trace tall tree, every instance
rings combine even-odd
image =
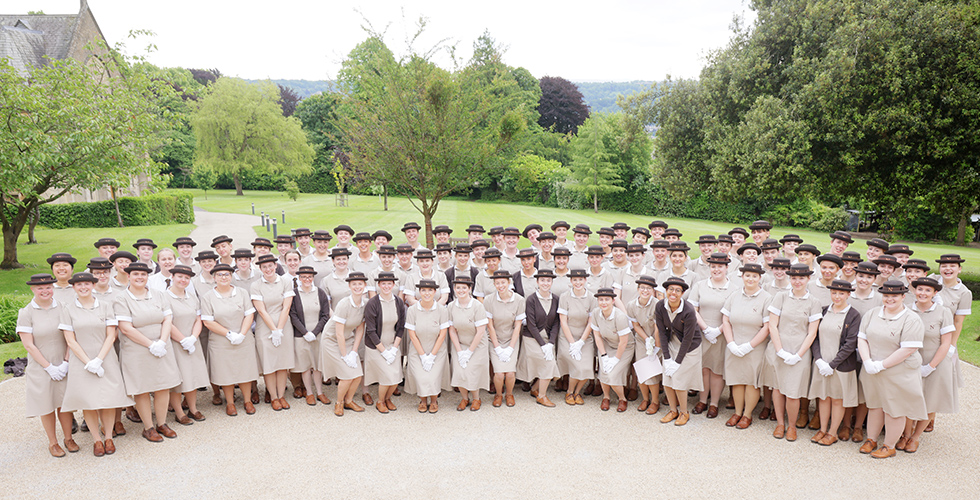
[[[293,115],[300,100],[300,96],[291,88],[280,84],[276,84],[279,90],[280,96],[278,102],[281,108],[284,117],[289,117]]]
[[[587,119],[579,129],[578,134],[572,142],[572,150],[573,160],[569,180],[567,187],[572,190],[583,193],[590,197],[593,203],[594,212],[598,213],[598,203],[600,195],[623,191],[620,180],[619,169],[613,161],[614,151],[609,148],[606,139],[609,135],[609,125],[604,115],[595,115]]]
[[[541,97],[539,102],[538,111],[540,118],[537,122],[544,128],[562,134],[568,133],[576,134],[579,126],[581,126],[589,116],[589,109],[585,102],[584,97],[575,84],[561,77],[544,76],[540,80]]]
[[[278,88],[269,81],[258,84],[251,84],[236,78],[220,78],[213,85],[213,91],[199,103],[191,118],[191,124],[197,139],[195,163],[208,165],[219,173],[230,174],[233,178],[238,196],[243,194],[240,174],[246,169],[285,173],[289,175],[299,175],[310,171],[314,153],[298,120],[294,117],[284,117],[278,103],[280,94]]]

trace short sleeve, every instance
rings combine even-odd
[[[616,332],[618,336],[624,336],[631,333],[630,322],[629,318],[619,310],[616,310],[616,315],[614,324],[617,331]]]
[[[942,313],[942,318],[940,326],[940,335],[948,334],[955,331],[955,326],[952,313],[949,309],[941,307]]]
[[[517,300],[518,304],[517,309],[517,314],[515,318],[515,321],[519,320],[523,322],[526,318],[526,302],[524,301]]]
[[[415,331],[416,327],[417,307],[412,306],[408,308],[406,314],[405,327],[406,329]]]
[[[256,312],[256,310],[247,294],[244,293],[244,289],[240,289],[236,295],[241,297],[241,302],[243,310],[243,315],[247,316]]]
[[[727,297],[721,310],[721,314],[725,316],[731,317],[731,312],[734,306],[734,300],[737,295],[742,293],[741,291],[737,291],[731,294]],[[768,317],[768,314],[764,314],[764,316]]]
[[[448,328],[450,326],[450,322],[448,309],[444,306],[440,306],[437,302],[436,306],[439,311],[439,317],[440,329]]]
[[[475,321],[474,323],[476,327],[487,325],[489,321],[489,316],[482,304],[477,301],[473,301],[475,302],[472,307],[476,308],[475,315]]]
[[[907,311],[904,317],[905,322],[900,337],[900,347],[905,348],[923,348],[924,326],[921,319],[918,314],[913,314],[912,311]]]
[[[964,292],[960,295],[960,299],[955,311],[955,315],[959,315],[963,316],[972,314],[972,291],[964,285],[960,285],[964,288]]]
[[[29,305],[19,310],[18,313],[16,327],[16,333],[20,333],[33,334],[33,320],[28,310]],[[63,310],[61,316],[64,317]]]
[[[862,317],[858,335],[858,338],[861,339],[867,340],[866,330],[870,323],[871,319],[876,312],[877,308],[873,308],[864,315]]]
[[[59,322],[58,329],[66,331],[74,331],[73,327],[73,323],[67,304],[61,308],[59,315]],[[21,324],[18,318],[18,326]]]
[[[779,292],[774,298],[770,304],[766,309],[771,313],[780,316],[783,305],[787,292]]]
[[[213,305],[211,301],[213,296],[213,292],[207,292],[201,299],[200,310],[200,314],[202,321],[214,321]]]
[[[700,300],[701,290],[703,287],[700,282],[691,287],[690,295],[687,300],[695,307],[698,308],[700,307]],[[688,263],[689,265],[694,262],[692,259],[691,263]]]
[[[808,321],[812,323],[812,322],[819,321],[822,317],[822,308],[820,304],[812,294],[810,304]]]
[[[124,294],[119,294],[112,307],[115,318],[119,321],[123,321],[132,322],[133,320],[129,306],[125,299],[123,297]]]
[[[350,300],[345,297],[337,306],[335,312],[331,317],[335,320],[335,322],[346,326],[347,316],[350,312],[351,306]]]

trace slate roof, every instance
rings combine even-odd
[[[54,15],[32,15],[26,14],[0,15],[0,58],[5,58],[24,76],[30,73],[30,68],[45,65],[45,54],[52,59],[63,59],[69,56],[78,26],[81,13],[88,9],[87,3],[82,1],[82,11],[78,14]]]

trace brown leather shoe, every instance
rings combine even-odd
[[[824,435],[822,439],[818,443],[819,445],[824,446],[830,446],[838,441],[838,437],[830,433]]]
[[[65,457],[66,453],[58,443],[49,446],[49,452],[53,457],[58,458]],[[102,456],[97,454],[96,456]]]
[[[796,422],[795,427],[800,429],[805,428],[808,424],[810,419],[809,416],[809,408],[801,408]]]
[[[547,407],[554,407],[556,406],[545,394],[545,396],[537,398],[536,399],[537,404]]]
[[[924,432],[931,432],[934,430],[935,424],[935,419],[931,420],[927,426],[924,430]]]
[[[877,444],[875,440],[867,439],[864,444],[860,447],[859,452],[864,454],[868,454],[872,452],[877,448]]]
[[[325,405],[330,405],[331,401],[327,396],[325,393],[317,396],[317,398],[320,402],[321,403]]]
[[[105,455],[104,445],[102,441],[96,441],[93,446],[93,454],[97,457],[101,457]]]
[[[254,391],[253,391],[250,397],[250,402],[254,405],[256,405],[260,403],[260,397],[258,393]],[[267,404],[270,401],[266,401]]]
[[[126,429],[121,421],[117,421],[113,426],[113,432],[112,430],[113,437],[126,435]]]
[[[271,401],[271,406],[274,411],[278,411],[282,410],[282,408],[281,403],[279,399],[274,399],[272,400]]]
[[[115,453],[116,449],[114,445],[113,441],[110,437],[110,439],[106,439],[104,442],[104,451],[106,455],[110,455]]]
[[[287,401],[286,398],[280,398],[279,401],[282,408],[282,409],[286,410],[290,409],[290,406]]]
[[[539,397],[538,396],[538,392],[536,389],[532,389],[530,392],[530,395],[535,398]]]
[[[897,442],[895,448],[897,450],[904,450],[909,439],[905,436],[903,434]]]
[[[439,408],[438,400],[436,400],[436,401],[430,404],[428,410],[430,414],[433,414],[438,412]]]
[[[503,405],[503,399],[504,399],[502,395],[498,393],[494,397],[492,402],[492,406],[495,407],[499,407]]]
[[[151,427],[152,428],[146,429],[142,432],[142,436],[147,440],[151,442],[163,442],[163,437],[159,434],[157,430]],[[101,444],[101,442],[97,444]]]
[[[737,425],[741,418],[741,416],[737,414],[733,414],[726,423],[725,425],[728,427],[734,427]]]
[[[743,430],[748,428],[752,423],[752,418],[751,418],[747,416],[742,416],[742,418],[741,418],[736,426],[737,429]]]
[[[506,406],[510,407],[514,407],[516,403],[514,396],[511,394],[507,394],[509,395],[505,395],[505,402]]]
[[[192,425],[194,422],[190,417],[185,414],[181,417],[175,417],[176,422],[182,425],[187,426]]]
[[[167,424],[163,424],[156,427],[156,431],[161,435],[169,439],[176,438],[177,436],[176,432],[171,429]]]
[[[647,415],[653,415],[659,412],[660,407],[660,403],[651,403],[645,411],[646,416]]]
[[[386,406],[382,400],[375,405],[379,413],[385,414],[389,413],[387,406]]]
[[[385,404],[389,411],[396,411],[397,409],[396,405],[393,403],[391,399],[385,399]]]
[[[294,387],[293,395],[294,399],[299,399],[304,397],[304,391],[302,387],[296,386],[298,387]]]
[[[574,394],[575,401],[576,405],[585,405],[584,400],[581,394]]]
[[[706,416],[706,418],[712,419],[717,417],[718,415],[719,410],[717,406],[709,406]]]
[[[649,406],[650,402],[648,399],[640,401],[642,402],[637,406],[637,411],[642,412],[646,410]]]
[[[212,398],[212,404],[215,406],[219,406],[223,404],[223,401],[220,395],[215,394]]]
[[[729,399],[727,401],[726,405],[726,409],[735,409],[735,405],[733,396],[730,395]]]
[[[677,426],[682,426],[689,422],[690,416],[690,412],[686,412],[684,413],[679,414],[678,418],[674,421],[674,425]]]
[[[308,394],[305,398],[306,399],[306,403],[310,406],[316,406],[317,402],[316,396],[312,394]]]
[[[339,402],[335,404],[334,413],[336,416],[340,417],[344,415],[344,406],[343,404]]]
[[[796,427],[792,426],[789,426],[786,430],[785,435],[785,439],[788,441],[795,441],[797,438],[797,431]]]
[[[639,398],[638,389],[636,388],[630,388],[627,392],[626,397],[627,401],[634,401]]]
[[[248,401],[243,404],[246,414],[250,415],[255,414],[256,410],[255,406],[249,401]]]
[[[782,425],[777,425],[773,432],[773,437],[777,439],[781,439],[785,437],[785,427]]]
[[[464,411],[467,407],[469,404],[469,400],[465,399],[462,399],[457,407],[457,411]]]
[[[470,406],[470,410],[473,411],[477,411],[481,408],[482,404],[482,400],[480,399],[477,399],[473,400]]]
[[[374,402],[373,398],[370,393],[364,392],[362,395],[362,399],[364,403],[364,404],[369,406],[374,404]]]
[[[837,436],[841,441],[848,441],[851,436],[851,431],[850,427],[842,426],[839,430]]]
[[[811,437],[811,442],[816,443],[818,443],[823,437],[827,435],[827,433],[826,433],[821,430],[822,431],[818,431],[815,435]]]
[[[137,411],[132,406],[126,409],[125,415],[126,413],[126,418],[135,423],[141,423],[142,421]]]
[[[851,438],[851,442],[859,443],[864,440],[864,434],[863,429],[858,427],[853,430]]]
[[[886,446],[882,446],[882,447],[875,451],[870,454],[872,458],[879,459],[889,458],[895,456],[897,452],[895,448],[890,448]]]
[[[237,411],[236,407],[234,403],[229,403],[226,407],[226,414],[229,416],[235,416],[237,415]]]
[[[199,411],[195,411],[191,412],[188,412],[188,415],[194,420],[198,422],[206,420],[205,416]]]
[[[589,380],[585,386],[584,390],[583,388],[583,393],[586,395],[592,395],[592,393],[594,389],[595,384],[594,380]]]
[[[592,396],[597,397],[602,396],[602,384],[597,381],[594,385],[593,391],[592,392]]]
[[[907,443],[903,450],[907,453],[915,453],[917,450],[919,446],[919,441],[910,439]]]
[[[628,408],[628,401],[626,400],[619,400],[617,407],[617,412],[625,412]]]
[[[264,395],[264,402],[267,404],[271,404],[272,398],[271,400],[271,395],[268,389],[266,389]]]
[[[696,415],[700,415],[702,413],[708,408],[707,404],[702,402],[698,402],[695,406],[691,412],[692,413]]]
[[[601,402],[600,409],[603,411],[608,411],[610,407],[610,399],[606,398],[603,398]]]
[[[419,413],[426,413],[428,410],[428,406],[425,400],[424,399],[419,402],[417,409]]]
[[[814,412],[813,416],[810,421],[808,427],[812,430],[820,430],[820,417],[819,410]]]
[[[679,417],[679,413],[678,412],[674,410],[670,410],[660,421],[662,423],[668,423],[678,418]]]
[[[78,452],[80,448],[74,440],[70,438],[64,440],[64,448],[67,452],[72,453]]]
[[[357,412],[363,412],[364,410],[365,409],[353,401],[344,404],[344,408],[347,409]]]
[[[402,394],[398,386],[396,386],[392,394],[394,396],[399,396]]]
[[[525,381],[526,382],[522,382],[520,386],[523,391],[528,393],[531,389],[531,385],[530,383]]]
[[[759,418],[760,420],[764,420],[768,419],[772,410],[771,409],[767,407],[763,407],[759,414]]]
[[[567,405],[569,405],[573,406],[576,404],[575,401],[574,395],[568,392],[565,396],[564,400]]]

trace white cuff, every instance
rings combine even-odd
[[[438,290],[441,292],[439,293],[445,294],[449,294],[450,292],[450,288],[442,288]]]
[[[944,327],[940,330],[940,334],[942,335],[950,333],[955,331],[955,326],[953,325],[949,325],[945,327]]]
[[[416,330],[416,326],[413,324],[405,323],[404,328],[408,330],[412,330],[414,331]]]
[[[173,309],[167,309],[163,311],[164,316],[171,316],[173,315],[172,310]]]
[[[523,322],[526,318],[526,313],[521,313],[521,314],[515,317],[515,321],[519,320]]]
[[[72,325],[64,324],[63,323],[58,325],[58,329],[60,330],[69,331],[74,331],[73,327]],[[18,327],[17,332],[20,333],[32,333],[32,331],[26,331],[20,327]],[[23,328],[27,328],[28,327],[23,327]]]
[[[487,325],[489,321],[487,318],[483,318],[485,319],[478,320],[473,324],[478,327],[480,326]]]
[[[449,328],[451,325],[452,327],[452,322],[447,322],[440,325],[440,329]]]
[[[623,289],[622,284],[618,283],[613,283],[613,289]]]
[[[770,320],[769,315],[764,315],[762,319],[762,320],[764,324],[770,322]]]
[[[33,333],[33,329],[32,327],[24,326],[19,326],[19,324],[16,328],[16,333],[24,333],[31,334]],[[61,329],[65,330],[66,328],[63,328],[63,325],[59,325],[59,329]],[[71,331],[72,330],[68,329],[67,330]]]
[[[859,339],[862,339],[867,340],[867,337],[864,331],[859,331],[858,336]]]
[[[492,319],[493,317],[492,313],[488,312],[486,312],[486,314],[488,319]]]
[[[201,310],[199,309],[194,313],[198,316],[201,316]]]
[[[820,320],[822,318],[822,314],[821,313],[817,313],[812,315],[808,317],[809,322],[812,322]]]
[[[731,317],[731,313],[726,308],[722,308],[720,311],[722,315],[726,316]]]
[[[781,314],[781,309],[779,309],[773,306],[769,306],[768,310],[769,312],[778,316],[782,315]]]
[[[955,311],[954,315],[958,315],[963,316],[972,314],[972,309],[959,309]]]
[[[244,311],[244,315],[248,315],[253,314],[256,312],[256,309],[253,307]]]
[[[697,308],[698,307],[700,307],[700,303],[698,302],[690,301],[689,299],[690,304]]]
[[[133,321],[132,317],[126,316],[116,316],[116,320],[119,321],[126,321],[131,323]]]
[[[253,300],[263,301],[264,302],[263,296],[261,295],[250,295],[250,299]]]
[[[923,342],[921,341],[903,341],[899,344],[901,348],[922,348],[923,346]]]
[[[214,321],[214,316],[210,315],[203,315],[202,313],[201,317],[202,321]]]
[[[628,334],[632,331],[631,330],[630,328],[626,328],[617,332],[618,337],[619,336],[623,336]]]
[[[568,311],[566,309],[559,307],[557,310],[557,314],[562,314],[567,316],[568,315]]]
[[[483,297],[487,296],[483,293],[478,291],[473,291],[472,294],[475,297]]]
[[[108,318],[106,320],[106,326],[118,326],[118,319]]]
[[[295,297],[295,292],[291,290],[290,290],[283,294],[283,298],[285,299],[286,298]]]
[[[332,316],[332,319],[337,323],[344,325],[346,325],[347,319],[340,316]]]

